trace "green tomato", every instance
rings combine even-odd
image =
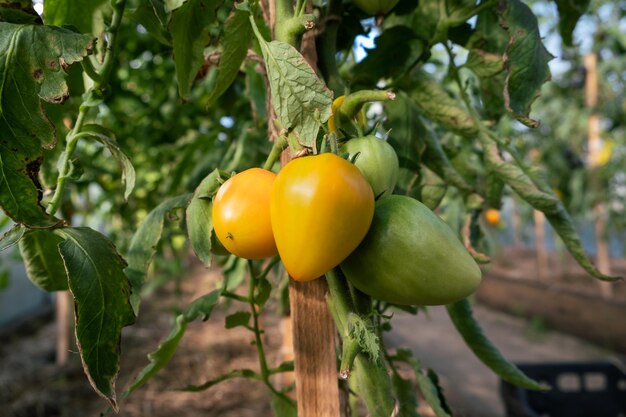
[[[342,146],[341,152],[348,154],[350,160],[355,159],[354,164],[361,172],[372,188],[375,196],[386,195],[391,195],[398,179],[399,169],[399,163],[397,155],[392,146],[384,140],[373,136],[350,139]]]
[[[455,302],[468,296],[476,290],[481,280],[481,270],[449,226],[422,203],[407,196],[391,195],[379,199],[376,204],[374,218],[367,235],[360,245],[341,265],[341,269],[349,281],[358,289],[376,299],[403,305],[441,305]]]
[[[374,16],[383,15],[390,11],[400,0],[354,0],[354,4],[356,4],[360,9],[366,13]]]

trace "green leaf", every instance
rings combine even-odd
[[[425,374],[419,361],[413,357],[411,352],[405,349],[399,349],[396,355],[391,358],[395,361],[401,361],[409,364],[412,368],[416,377],[417,384],[424,398],[434,412],[437,417],[451,417],[452,415],[446,404],[442,399],[443,397],[440,391],[440,387],[426,374]]]
[[[332,94],[300,53],[293,47],[285,42],[276,41],[266,42],[258,33],[258,38],[264,58],[269,81],[272,104],[282,128],[292,130],[301,144],[316,151],[316,142],[320,124],[326,122],[331,115]]]
[[[63,261],[58,248],[63,239],[55,234],[51,231],[43,230],[31,230],[25,233],[19,244],[20,252],[25,265],[28,278],[36,285],[45,291],[63,291],[68,289],[68,278]]]
[[[160,0],[141,1],[138,7],[128,13],[128,17],[134,21],[140,24],[156,39],[165,45],[171,46],[171,37],[167,29],[171,16],[172,15],[166,11],[165,4]]]
[[[479,139],[484,151],[487,168],[495,173],[521,197],[534,208],[544,213],[547,219],[566,245],[569,252],[584,269],[594,277],[601,280],[612,281],[622,279],[618,276],[610,276],[603,274],[592,264],[587,255],[569,214],[561,202],[549,186],[540,183],[538,178],[532,178],[528,170],[523,168],[522,164],[518,159],[514,162],[507,162],[501,157],[497,142],[490,135],[480,132]],[[509,149],[510,155],[514,153]]]
[[[430,209],[434,210],[438,207],[446,193],[447,189],[446,183],[437,175],[429,169],[423,166],[421,170],[421,177],[422,177],[420,193],[420,201]]]
[[[28,0],[14,1],[7,0],[0,2],[0,22],[27,24],[41,24],[42,22],[40,17],[34,9],[33,6],[32,1]]]
[[[577,23],[581,16],[585,14],[590,4],[590,0],[555,0],[559,14],[559,31],[565,45],[568,46],[573,46],[573,39],[572,35]]]
[[[217,7],[221,4],[221,0],[188,0],[173,12],[169,27],[172,41],[176,74],[178,81],[179,96],[186,99],[190,92],[191,86],[204,60],[203,52],[205,47],[210,42],[209,25],[215,21]]]
[[[148,268],[156,251],[156,246],[161,238],[165,217],[172,211],[179,208],[186,208],[191,198],[191,194],[186,194],[171,198],[163,202],[149,213],[143,221],[133,236],[130,245],[127,256],[128,260],[127,274],[132,286],[131,303],[135,312],[138,313],[139,309],[141,288]]]
[[[194,300],[185,313],[177,316],[173,326],[168,336],[161,342],[156,350],[148,354],[148,358],[150,362],[140,373],[129,387],[124,393],[122,398],[126,398],[134,391],[143,385],[154,376],[170,362],[186,330],[188,323],[200,317],[204,320],[208,319],[221,294],[221,290],[216,290],[195,300]]]
[[[212,215],[212,203],[211,198],[220,186],[220,181],[223,177],[219,170],[215,169],[206,177],[201,182],[196,189],[186,211],[186,225],[192,248],[198,257],[206,266],[210,266],[211,262],[211,241],[210,237],[213,232]]]
[[[254,303],[260,307],[264,306],[268,299],[271,293],[272,287],[271,283],[265,278],[260,278],[256,284],[256,292],[254,298]]]
[[[411,28],[404,26],[394,26],[383,31],[379,37],[375,39],[376,47],[368,50],[365,58],[356,65],[353,72],[355,75],[354,83],[363,83],[374,86],[381,78],[391,78],[399,75],[421,55],[424,51],[425,46],[423,40],[419,39],[415,33]]]
[[[425,149],[425,145],[424,138],[426,134],[426,129],[422,121],[418,110],[413,102],[403,91],[399,91],[396,96],[395,100],[385,102],[384,105],[387,118],[386,127],[391,130],[389,142],[395,149],[400,161],[400,166],[414,171],[419,168],[419,162]]]
[[[19,225],[16,225],[9,230],[0,237],[0,252],[1,252],[13,246],[18,243],[23,236],[27,229]]]
[[[452,98],[439,82],[423,71],[421,71],[412,78],[409,94],[418,110],[429,119],[446,129],[465,137],[474,137],[477,132],[477,128],[471,116],[458,100]]]
[[[88,1],[78,0],[46,0],[44,4],[44,12],[43,16],[46,24],[55,26],[70,25],[76,27],[81,33],[91,33],[94,28],[94,15],[96,10],[108,3],[106,0],[92,0]]]
[[[553,57],[546,49],[542,42],[536,17],[528,6],[519,0],[508,0],[506,9],[500,17],[500,25],[508,30],[509,39],[505,54],[505,65],[507,73],[504,86],[504,100],[506,109],[518,120],[529,127],[537,127],[539,122],[529,117],[532,102],[539,96],[542,84],[549,80],[551,76],[548,63]]]
[[[396,394],[399,406],[399,415],[405,417],[421,417],[417,412],[418,403],[415,385],[412,380],[402,378],[399,373],[395,372],[392,375],[392,382],[395,394]]]
[[[91,384],[97,392],[109,401],[114,410],[118,411],[115,389],[115,382],[119,369],[121,331],[123,327],[134,323],[135,317],[129,300],[131,289],[130,284],[123,270],[126,264],[111,241],[101,234],[89,228],[59,228],[55,231],[65,239],[58,247],[69,279],[69,287],[75,301],[76,333],[77,345],[85,371]]]
[[[217,75],[214,81],[213,87],[208,98],[208,102],[212,103],[226,91],[236,78],[243,62],[246,57],[248,48],[252,37],[252,30],[249,19],[249,13],[241,10],[235,10],[224,24],[224,33],[222,37],[222,51],[217,69]]]
[[[235,327],[242,326],[246,327],[249,326],[249,322],[251,317],[251,313],[246,311],[241,311],[232,314],[226,317],[225,321],[225,325],[226,329],[230,329]]]
[[[53,227],[61,221],[47,214],[41,204],[42,188],[38,180],[38,173],[43,160],[43,148],[52,149],[56,142],[55,128],[44,111],[41,100],[56,103],[64,102],[69,93],[65,78],[65,69],[70,65],[83,59],[93,49],[93,38],[64,29],[45,26],[19,25],[0,22],[0,205],[7,215],[17,223],[37,228]]]
[[[533,390],[546,390],[550,388],[535,381],[527,376],[518,368],[501,355],[501,354],[486,336],[483,331],[478,322],[474,319],[470,303],[467,299],[446,306],[449,315],[453,324],[468,346],[476,356],[480,360],[495,373],[504,380],[520,387]]]
[[[127,200],[135,185],[135,171],[131,161],[125,153],[121,149],[115,138],[115,135],[109,130],[99,125],[93,124],[88,124],[83,126],[80,135],[93,138],[105,146],[111,154],[118,162],[122,168],[122,180],[125,185],[124,199]]]
[[[271,403],[271,407],[275,417],[297,417],[297,409],[295,401],[288,397],[284,395],[279,395],[275,393],[272,393]]]

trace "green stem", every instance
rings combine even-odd
[[[59,208],[69,175],[71,168],[70,162],[78,141],[80,133],[85,122],[89,107],[83,102],[79,108],[79,113],[73,128],[68,134],[66,138],[66,148],[60,161],[59,175],[57,179],[57,183],[54,194],[47,206],[47,213],[54,215]],[[111,24],[109,30],[109,42],[106,49],[104,61],[99,73],[96,72],[88,58],[83,61],[83,67],[87,73],[94,79],[94,85],[91,90],[99,90],[107,83],[113,67],[114,59],[114,52],[120,26],[125,7],[126,0],[117,0],[114,4],[114,9]],[[86,97],[91,96],[88,91]]]
[[[273,166],[283,150],[287,147],[287,139],[281,135],[276,139],[268,156],[263,166],[263,169],[270,170]]]
[[[253,264],[251,260],[248,260],[248,265],[250,273],[250,280],[248,292],[248,299],[253,321],[253,330],[255,337],[255,345],[257,350],[261,374],[264,381],[268,381],[269,375],[269,370],[261,338],[261,334],[258,321],[259,315],[254,300],[254,291],[256,287],[256,283],[258,279],[255,274]]]

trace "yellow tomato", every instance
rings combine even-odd
[[[276,255],[277,251],[270,220],[270,200],[271,192],[276,176],[273,172],[257,168],[252,168],[233,176],[222,185],[214,198],[212,211],[214,231],[222,245],[231,253],[246,259],[260,259]]]
[[[327,153],[322,155],[304,157],[292,160],[278,174],[272,190],[271,203],[271,219],[274,235],[280,256],[285,268],[292,278],[299,281],[309,281],[321,276],[341,262],[354,251],[366,234],[372,221],[374,210],[374,195],[372,189],[359,170],[352,164],[334,154]]]
[[[491,208],[486,210],[485,214],[485,218],[488,224],[494,226],[500,225],[501,217],[500,211],[496,209]]]

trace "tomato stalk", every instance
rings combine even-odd
[[[88,112],[91,106],[86,103],[92,100],[94,96],[99,95],[108,82],[113,67],[115,50],[117,43],[118,34],[125,8],[126,0],[116,0],[113,4],[114,9],[111,22],[108,33],[109,39],[105,52],[104,61],[98,72],[95,70],[87,57],[83,63],[83,67],[88,75],[92,73],[98,74],[94,77],[90,77],[94,80],[94,84],[91,88],[84,96],[85,98],[79,108],[79,112],[74,126],[66,136],[66,148],[59,162],[59,174],[54,194],[47,206],[47,213],[54,215],[59,208],[71,169],[71,158],[74,152],[83,126]]]
[[[263,166],[263,169],[270,170],[278,159],[283,150],[287,147],[288,144],[287,139],[284,135],[280,135],[274,142],[271,150]]]
[[[326,274],[329,290],[329,294],[327,300],[336,325],[341,335],[346,349],[343,353],[349,357],[342,358],[342,370],[343,376],[350,376],[349,368],[344,368],[350,360],[354,359],[354,368],[353,373],[359,392],[364,400],[370,416],[375,417],[389,417],[396,406],[396,402],[394,398],[392,384],[382,359],[374,360],[366,353],[354,348],[358,341],[354,340],[349,328],[348,318],[352,315],[356,315],[368,323],[372,324],[372,316],[371,299],[365,295],[358,292],[351,287],[339,269],[335,268]]]

